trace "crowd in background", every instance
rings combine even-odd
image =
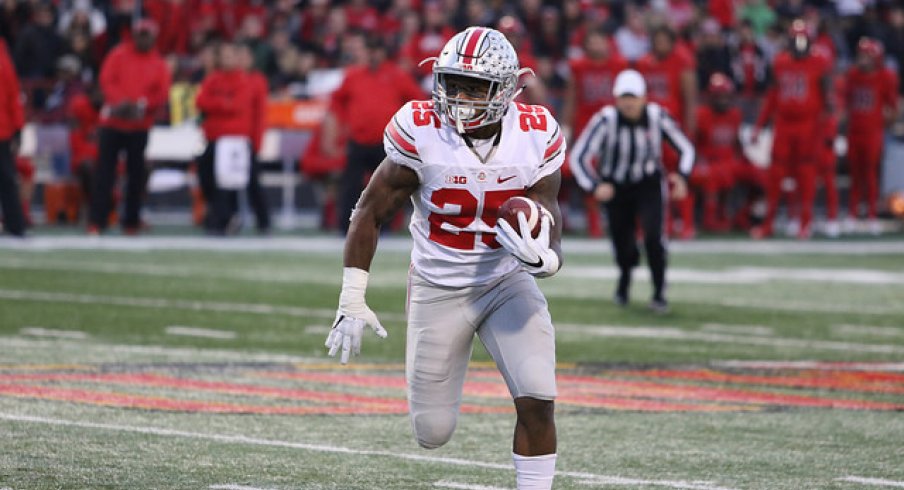
[[[696,91],[705,95],[712,73],[727,73],[738,90],[745,120],[752,123],[767,86],[771,61],[785,46],[788,26],[793,19],[804,19],[815,45],[830,53],[838,74],[855,60],[858,41],[865,35],[883,42],[886,64],[904,75],[904,4],[887,0],[568,0],[557,2],[538,0],[142,0],[3,0],[0,6],[0,34],[9,48],[24,94],[26,119],[36,122],[68,124],[79,119],[79,108],[91,103],[100,108],[99,74],[106,57],[119,43],[132,38],[135,17],[150,19],[156,24],[156,48],[165,59],[173,82],[201,83],[215,68],[217,43],[229,40],[245,47],[251,54],[253,67],[266,78],[271,99],[306,99],[321,93],[315,73],[320,69],[345,68],[366,62],[361,38],[385,48],[387,56],[419,83],[426,99],[431,82],[429,65],[419,66],[421,60],[436,53],[458,31],[469,25],[493,26],[505,34],[518,52],[522,65],[532,68],[538,77],[527,86],[526,101],[547,105],[557,115],[569,112],[567,91],[575,61],[585,57],[589,38],[600,31],[608,35],[609,49],[634,65],[652,50],[651,33],[666,25],[677,35],[675,41],[694,61]],[[164,107],[153,115],[160,122],[169,121]],[[572,113],[562,123],[569,130]]]

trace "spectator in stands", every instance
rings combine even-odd
[[[884,46],[889,58],[894,61],[894,64],[897,68],[897,76],[898,80],[904,80],[904,7],[900,6],[895,6],[889,13],[888,20],[890,20],[883,36]],[[904,96],[904,84],[899,84],[898,90],[899,96]]]
[[[696,52],[697,72],[697,80],[701,91],[706,90],[708,82],[713,74],[718,73],[726,74],[731,72],[731,53],[725,42],[724,37],[718,22],[712,18],[706,18],[701,25],[701,32]]]
[[[423,24],[421,29],[409,42],[402,46],[399,53],[400,65],[406,70],[416,74],[421,81],[432,81],[432,66],[428,64],[417,66],[425,58],[436,55],[446,43],[457,32],[448,25],[448,16],[438,1],[432,0],[424,3],[423,10]]]
[[[58,22],[58,31],[61,36],[68,37],[74,30],[82,31],[89,35],[91,39],[105,34],[107,27],[107,23],[106,18],[99,9],[93,8],[91,0],[75,0],[69,9],[62,12]]]
[[[658,103],[671,114],[685,132],[692,135],[696,133],[696,117],[698,90],[695,67],[695,60],[690,50],[683,44],[678,42],[675,32],[665,24],[655,28],[651,35],[651,52],[636,62],[637,70],[644,75],[647,84],[649,100]],[[682,222],[680,233],[676,232],[675,222],[669,212],[666,217],[670,233],[684,239],[689,239],[695,237],[694,210],[693,195],[688,193],[681,199],[675,200]],[[663,163],[668,171],[673,171],[678,163],[678,154],[670,145],[663,145]]]
[[[742,21],[739,27],[736,42],[732,49],[731,60],[732,66],[731,73],[737,87],[736,93],[739,97],[740,105],[744,121],[750,122],[756,117],[760,98],[765,90],[769,72],[769,63],[764,52],[757,42],[751,24],[747,21]]]
[[[8,46],[15,46],[17,37],[21,29],[27,24],[29,17],[29,6],[26,2],[22,2],[17,0],[4,0],[0,6],[0,35],[5,41]]]
[[[170,74],[164,60],[154,47],[158,26],[152,21],[145,19],[136,22],[132,41],[123,43],[112,50],[105,60],[101,69],[100,84],[104,97],[104,105],[101,111],[99,138],[99,158],[88,233],[95,234],[103,232],[106,228],[120,151],[126,153],[127,185],[125,195],[125,209],[121,223],[125,233],[134,235],[140,231],[140,212],[147,176],[144,154],[150,128],[157,113],[168,101],[170,82]]]
[[[218,149],[218,145],[242,145],[246,148],[233,148],[232,152],[244,154],[249,174],[248,185],[255,187],[260,206],[254,206],[259,212],[258,228],[265,232],[269,226],[269,217],[266,213],[266,204],[260,191],[256,166],[253,157],[253,140],[259,136],[256,132],[262,129],[261,113],[263,109],[255,106],[258,87],[254,87],[248,75],[241,66],[237,46],[230,42],[224,42],[217,48],[217,68],[204,79],[197,96],[196,103],[202,118],[202,127],[208,144],[205,151],[198,159],[198,174],[200,186],[207,205],[207,215],[205,221],[205,231],[212,235],[223,235],[236,232],[240,223],[236,214],[235,193],[224,187],[218,174],[223,174],[216,168],[226,162],[217,162],[217,158],[226,158],[229,152],[222,148]]]
[[[18,38],[14,55],[16,68],[23,80],[48,79],[53,77],[57,58],[66,52],[67,47],[65,41],[56,31],[54,27],[54,13],[53,6],[48,3],[38,3],[35,9],[32,22],[23,29]]]
[[[3,216],[3,231],[13,236],[23,237],[25,233],[26,223],[17,183],[17,174],[12,147],[17,147],[21,129],[24,124],[24,114],[19,91],[19,82],[5,42],[0,39],[0,210]]]
[[[650,40],[647,34],[642,11],[638,8],[630,5],[626,10],[626,22],[615,33],[614,37],[619,53],[629,61],[633,62],[643,57],[649,52],[650,46]]]
[[[363,188],[365,175],[373,171],[385,157],[382,142],[384,129],[399,106],[413,99],[421,99],[424,95],[412,77],[387,58],[386,48],[379,38],[358,33],[353,36],[361,44],[366,44],[366,63],[348,67],[342,85],[333,93],[329,111],[323,123],[322,147],[328,157],[335,157],[340,151],[336,143],[340,126],[348,128],[349,136],[347,159],[348,163],[340,181],[340,203],[339,224],[343,233],[347,232],[352,210]]]
[[[616,76],[622,71],[628,68],[628,63],[615,50],[605,33],[601,30],[588,32],[584,39],[583,57],[570,61],[569,66],[570,71],[565,91],[565,102],[560,120],[567,138],[571,141],[573,137],[580,135],[592,116],[605,105],[614,104],[613,86]],[[586,213],[588,234],[593,237],[600,237],[603,233],[600,220],[600,211],[598,203],[591,194],[586,194],[583,200]],[[562,170],[569,177],[565,189],[576,189],[569,167]]]

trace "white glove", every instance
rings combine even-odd
[[[343,282],[335,322],[324,345],[329,348],[328,356],[334,356],[341,347],[342,351],[340,360],[341,364],[347,364],[351,353],[359,355],[365,325],[369,325],[379,337],[384,338],[388,335],[386,331],[380,323],[375,313],[366,305],[365,294],[369,273],[361,269],[346,266],[343,271]]]
[[[501,219],[496,222],[496,240],[517,259],[521,262],[527,272],[537,277],[548,277],[554,275],[559,269],[560,263],[558,255],[549,247],[552,218],[547,210],[543,209],[540,232],[537,238],[532,238],[526,217],[522,212],[518,214],[519,227],[521,234],[517,233],[507,221]]]

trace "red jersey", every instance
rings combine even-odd
[[[627,61],[619,56],[614,55],[605,60],[595,60],[587,58],[582,58],[569,62],[571,77],[575,91],[575,117],[573,130],[576,135],[580,133],[595,112],[605,105],[613,104],[614,100],[612,92],[615,77],[623,70],[629,67]]]
[[[332,95],[330,109],[349,130],[349,138],[356,143],[366,145],[376,145],[382,142],[384,129],[400,106],[411,100],[423,98],[423,93],[412,77],[391,62],[385,62],[374,69],[363,65],[348,67],[342,84]]]
[[[707,160],[709,164],[716,162],[732,160],[738,158],[738,136],[742,118],[740,108],[731,108],[724,112],[718,112],[709,106],[704,105],[699,107],[697,111],[697,126],[696,145],[701,156]]]
[[[636,62],[636,69],[643,74],[647,84],[647,94],[650,101],[655,102],[666,108],[681,124],[685,123],[685,103],[682,91],[681,77],[684,72],[696,69],[696,61],[688,49],[676,43],[675,47],[669,55],[662,59],[657,58],[653,53],[649,53],[641,58]]]
[[[843,103],[849,115],[848,132],[857,134],[881,132],[884,126],[884,119],[883,108],[888,107],[897,110],[897,96],[898,82],[896,74],[892,71],[885,68],[865,71],[854,65],[845,75],[845,89],[843,93]]]
[[[825,96],[822,84],[824,79],[829,75],[830,65],[825,57],[813,54],[809,54],[800,58],[796,58],[786,51],[776,56],[773,66],[774,81],[767,94],[766,101],[756,124],[761,127],[771,116],[790,122],[810,120],[824,110]]]
[[[102,110],[100,124],[105,127],[110,127],[124,131],[148,130],[152,125],[156,112],[167,103],[171,80],[169,70],[163,58],[155,50],[145,53],[138,51],[130,41],[117,46],[108,54],[101,68],[99,80],[105,99],[105,110]],[[137,102],[144,99],[146,105],[143,118],[136,120],[114,118],[109,113],[109,108],[123,102]]]
[[[225,71],[215,71],[204,79],[199,89],[196,101],[197,108],[202,115],[202,128],[208,141],[212,141],[220,137],[229,135],[253,137],[254,123],[253,88],[246,73],[238,69]]]
[[[24,126],[24,112],[20,92],[19,81],[13,64],[8,52],[6,43],[0,39],[0,109],[0,140],[8,140]]]

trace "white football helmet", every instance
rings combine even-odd
[[[484,27],[469,27],[451,38],[443,48],[439,56],[425,59],[420,63],[433,62],[434,87],[432,94],[436,109],[444,123],[456,127],[459,133],[489,125],[501,120],[511,102],[519,94],[518,79],[523,73],[532,72],[529,68],[520,69],[517,55],[513,47],[503,34],[496,30]],[[479,101],[458,98],[446,91],[446,79],[448,75],[471,77],[489,81],[491,85],[485,100]]]

